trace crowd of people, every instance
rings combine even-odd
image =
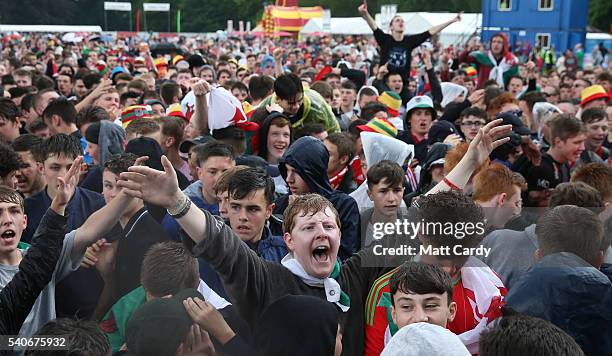
[[[588,64],[579,45],[555,58],[549,49],[509,43],[503,32],[482,43],[477,40],[444,48],[435,37],[462,15],[419,34],[406,36],[404,19],[396,15],[385,30],[378,27],[364,3],[357,9],[373,31],[373,37],[326,37],[306,40],[247,38],[212,39],[182,38],[168,52],[151,51],[152,43],[129,37],[107,42],[96,36],[67,43],[57,34],[4,34],[0,39],[0,309],[0,335],[19,335],[9,353],[32,355],[475,355],[612,355],[612,130],[612,69],[604,46]],[[38,337],[50,338],[61,351],[50,351],[30,342]]]

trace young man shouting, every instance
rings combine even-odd
[[[166,207],[171,215],[175,217],[190,239],[185,241],[195,254],[207,260],[220,274],[228,291],[239,311],[253,329],[257,326],[259,316],[265,307],[287,294],[311,295],[324,299],[337,306],[346,314],[343,351],[345,355],[363,354],[363,337],[364,305],[367,293],[373,281],[389,267],[362,268],[362,262],[372,250],[362,250],[342,264],[336,260],[340,244],[340,218],[333,205],[321,196],[309,194],[298,198],[286,209],[283,230],[289,253],[280,264],[262,260],[229,229],[220,218],[216,218],[192,205],[190,200],[179,190],[175,173],[167,159],[162,157],[164,172],[145,167],[130,167],[129,172],[121,174],[123,179],[119,184],[127,194],[146,199],[151,203]],[[472,143],[463,159],[431,193],[464,187],[471,174],[488,156],[493,148],[505,143],[508,139],[495,139],[511,130],[511,126],[494,127],[500,124],[502,120],[495,120],[485,126]]]

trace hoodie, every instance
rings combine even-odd
[[[108,121],[104,121],[100,121],[99,143],[99,151],[100,165],[103,165],[110,156],[115,154],[124,152],[125,132],[123,128]]]
[[[340,217],[342,238],[338,256],[342,260],[347,259],[360,249],[360,216],[357,204],[354,199],[344,193],[332,189],[327,176],[327,170],[329,154],[323,142],[313,137],[307,136],[299,139],[292,144],[285,153],[279,164],[279,169],[283,179],[287,178],[286,164],[294,167],[299,175],[307,184],[311,193],[319,194],[329,200],[339,213]],[[278,198],[275,203],[274,214],[282,214],[288,206],[290,193]],[[274,235],[282,235],[282,227],[277,222],[270,226]]]
[[[268,160],[267,139],[270,128],[272,120],[278,117],[286,118],[286,116],[279,112],[273,111],[267,116],[261,125],[258,132],[256,145],[257,149],[257,155],[265,160]],[[293,131],[290,127],[290,145],[293,141]]]
[[[369,132],[361,132],[360,135],[362,141],[364,154],[367,165],[371,167],[383,160],[390,160],[395,162],[402,166],[406,161],[414,156],[414,147],[394,138],[377,133]],[[361,213],[374,206],[372,201],[367,194],[368,185],[367,180],[349,195],[355,200]],[[406,207],[404,203],[402,201],[402,207]]]
[[[518,65],[518,59],[510,52],[510,48],[508,38],[504,33],[497,33],[490,38],[501,37],[503,40],[503,52],[501,58],[495,58],[490,50],[486,51],[478,51],[468,52],[467,50],[459,56],[459,61],[463,63],[474,63],[478,68],[478,89],[484,88],[484,83],[490,79],[496,79],[500,87],[505,88],[511,76],[519,74]],[[501,70],[498,77],[494,71]]]

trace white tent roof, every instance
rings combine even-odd
[[[339,17],[330,19],[331,34],[352,35],[363,35],[372,34],[371,30],[363,18],[359,17],[350,17],[344,18]],[[305,25],[299,33],[303,34],[323,33],[323,18],[312,18]]]
[[[67,25],[4,25],[0,24],[0,32],[39,32],[52,33],[61,32],[59,33],[68,32],[102,32],[102,28],[99,26],[93,26],[79,25],[75,26]]]
[[[612,35],[605,33],[587,33],[586,38],[590,40],[612,40]]]

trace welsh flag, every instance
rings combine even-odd
[[[508,56],[503,58],[499,64],[496,64],[493,57],[489,51],[475,51],[470,53],[470,56],[474,58],[478,66],[485,66],[491,69],[489,79],[498,79],[497,72],[498,70],[502,71],[501,76],[503,79],[503,86],[505,87],[511,77],[519,74],[518,61],[513,55]]]

